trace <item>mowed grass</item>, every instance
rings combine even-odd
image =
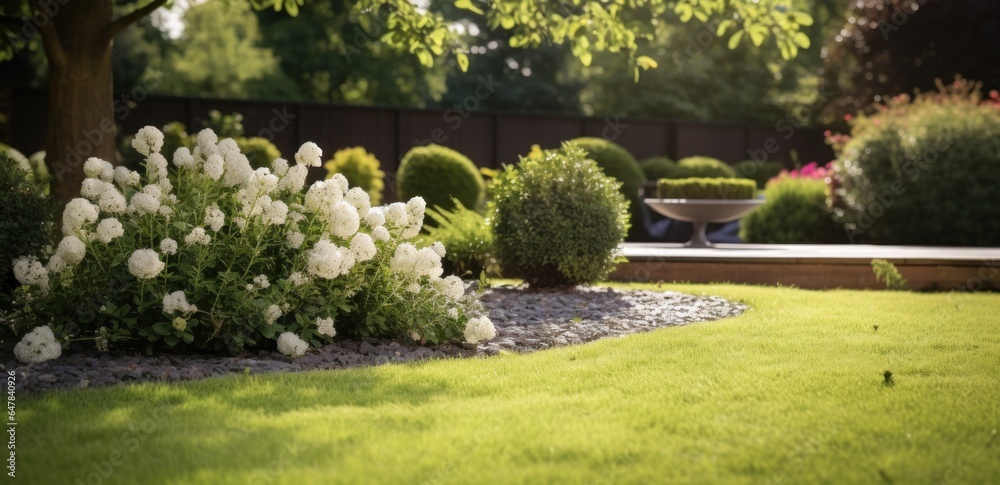
[[[738,317],[530,354],[294,374],[226,377],[186,384],[148,385],[51,393],[17,398],[17,478],[27,483],[169,483],[174,484],[323,483],[989,483],[1000,479],[1000,295],[838,291],[817,292],[783,288],[669,285],[664,288],[723,296],[751,304],[754,309]],[[895,385],[885,385],[884,371],[891,371]]]

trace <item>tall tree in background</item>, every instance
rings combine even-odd
[[[168,74],[157,90],[170,94],[238,98],[287,99],[298,97],[293,82],[281,73],[279,59],[268,47],[261,45],[261,35],[256,16],[247,3],[214,1],[194,4],[184,12],[185,31],[170,47],[164,60],[162,70]],[[295,22],[305,22],[307,17],[298,17]]]
[[[49,106],[46,151],[50,171],[56,176],[51,193],[64,203],[77,195],[83,176],[83,161],[91,155],[111,160],[114,156],[114,111],[112,85],[111,42],[123,30],[164,4],[166,0],[136,3],[122,2],[136,6],[129,14],[114,18],[112,0],[69,1],[47,0],[0,0],[0,15],[4,20],[3,39],[8,43],[8,53],[24,46],[24,37],[30,37],[30,25],[39,31],[49,65]],[[595,52],[614,52],[628,58],[636,80],[641,69],[656,68],[656,61],[640,53],[640,45],[658,35],[656,25],[629,22],[635,12],[643,12],[653,19],[666,13],[671,5],[682,20],[722,18],[718,33],[737,45],[745,36],[757,46],[771,36],[785,58],[795,57],[799,48],[808,46],[808,38],[799,27],[813,23],[808,14],[788,9],[785,0],[678,0],[670,5],[666,0],[523,0],[519,2],[489,2],[485,11],[470,0],[457,0],[455,6],[487,17],[488,26],[512,31],[511,46],[537,47],[545,42],[566,44],[583,65],[590,65]],[[422,8],[406,0],[361,0],[352,7],[364,18],[384,19],[385,29],[377,41],[415,55],[423,66],[432,67],[436,57],[450,52],[462,71],[468,69],[468,56],[460,36],[440,13]],[[250,0],[253,7],[283,9],[295,16],[304,0]]]
[[[438,59],[429,67],[421,64],[420,60],[408,52],[393,48],[378,39],[387,32],[387,19],[374,12],[362,12],[357,9],[355,0],[331,0],[306,3],[295,18],[271,11],[257,12],[262,34],[262,45],[270,49],[280,61],[280,69],[296,86],[297,96],[311,101],[376,105],[421,106],[429,100],[438,99],[443,92],[446,69],[444,60]]]
[[[852,3],[841,31],[831,40],[827,56],[830,85],[837,86],[838,95],[830,104],[831,111],[839,116],[861,110],[884,97],[921,90],[935,90],[935,80],[940,79],[947,83],[959,75],[971,80],[984,82],[984,89],[1000,89],[1000,64],[983,58],[979,53],[995,56],[1000,49],[1000,2],[975,0],[862,0]]]

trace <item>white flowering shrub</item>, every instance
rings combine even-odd
[[[269,168],[254,169],[232,139],[219,140],[211,130],[199,132],[195,149],[179,148],[169,160],[160,152],[164,138],[156,128],[144,127],[131,144],[146,160],[145,175],[93,158],[86,161],[81,196],[66,206],[62,223],[63,237],[44,258],[26,257],[16,260],[13,269],[20,284],[18,327],[22,332],[41,325],[60,339],[93,340],[99,350],[113,346],[157,349],[227,351],[273,346],[289,356],[302,355],[308,347],[325,344],[337,335],[403,337],[431,343],[465,339],[477,342],[493,337],[492,323],[480,316],[481,308],[456,277],[442,278],[443,245],[421,248],[411,243],[423,224],[425,205],[421,198],[374,208],[365,189],[351,188],[340,174],[305,188],[308,168],[320,166],[322,152],[313,142],[302,145],[293,163],[277,158]],[[466,324],[475,318],[475,331],[469,331]]]

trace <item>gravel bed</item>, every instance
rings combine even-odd
[[[479,346],[446,344],[430,347],[381,339],[341,340],[320,349],[312,349],[303,357],[293,360],[274,351],[260,351],[257,355],[226,356],[204,355],[143,355],[101,354],[91,351],[65,351],[59,359],[31,365],[19,364],[9,352],[0,352],[3,371],[16,370],[16,386],[19,391],[33,392],[59,388],[84,388],[136,382],[193,380],[222,375],[248,372],[253,374],[341,368],[430,359],[495,355],[501,351],[528,352],[652,330],[656,328],[724,318],[741,314],[748,307],[717,297],[702,297],[672,292],[628,291],[609,288],[581,287],[569,290],[527,290],[521,287],[499,286],[487,290],[480,298],[497,330],[497,338]]]

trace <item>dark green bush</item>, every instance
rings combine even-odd
[[[850,139],[839,149],[836,176],[842,187],[836,192],[843,211],[838,214],[847,227],[851,240],[891,244],[968,246],[1000,246],[1000,206],[996,202],[1000,193],[1000,102],[993,100],[983,102],[975,86],[960,83],[936,93],[923,94],[912,100],[903,96],[882,105],[870,116],[858,116],[853,120]]]
[[[644,236],[641,202],[638,195],[638,190],[646,181],[646,177],[635,158],[626,149],[615,143],[601,138],[589,137],[585,137],[572,140],[571,141],[587,152],[590,158],[595,161],[605,174],[621,182],[621,192],[630,203],[631,211],[630,221],[631,225],[630,237],[636,238]]]
[[[738,177],[756,181],[758,189],[763,189],[769,180],[777,176],[785,168],[781,162],[773,161],[759,162],[752,159],[737,163],[732,167]]]
[[[281,157],[281,154],[277,147],[268,139],[260,137],[238,137],[234,139],[243,154],[247,156],[251,164],[255,169],[265,167],[270,168],[274,160]],[[172,155],[174,152],[163,152]]]
[[[0,309],[7,309],[14,290],[18,285],[11,272],[14,260],[21,256],[40,256],[39,252],[50,243],[50,238],[53,228],[53,207],[49,199],[45,194],[43,184],[34,181],[21,165],[6,153],[0,151],[0,190],[4,195],[4,201],[0,206],[0,286]]]
[[[488,223],[482,214],[462,206],[460,201],[454,200],[455,209],[450,210],[428,209],[425,215],[435,223],[425,225],[426,234],[420,236],[422,243],[428,245],[436,241],[442,243],[447,251],[442,261],[444,269],[447,273],[468,278],[478,278],[483,271],[495,276],[499,273],[494,255],[494,239]]]
[[[640,162],[640,166],[645,176],[648,181],[657,181],[666,178],[676,178],[679,168],[678,164],[674,161],[666,157],[660,156],[646,159]]]
[[[614,265],[617,249],[628,230],[628,204],[620,190],[620,182],[604,174],[581,147],[567,142],[562,149],[546,151],[543,155],[523,158],[517,166],[507,166],[494,183],[493,220],[496,254],[505,276],[524,279],[530,286],[547,287],[593,283],[607,276]]]
[[[446,210],[453,209],[452,199],[457,199],[464,207],[476,208],[484,198],[485,184],[477,168],[468,157],[450,148],[433,144],[426,146],[412,148],[403,158],[397,173],[397,196],[404,201],[417,196],[423,197],[428,208],[439,207]]]
[[[334,154],[333,158],[325,163],[324,168],[328,171],[327,178],[337,173],[342,174],[348,181],[351,187],[359,187],[363,189],[369,194],[373,206],[381,203],[384,184],[383,179],[385,175],[380,168],[380,163],[374,155],[369,153],[361,146],[339,150]]]
[[[694,156],[681,159],[677,162],[680,169],[676,176],[667,178],[734,178],[738,175],[733,168],[724,162],[714,158],[701,156]]]
[[[828,188],[824,181],[812,179],[783,178],[769,183],[764,192],[765,203],[742,219],[740,236],[744,241],[752,243],[785,244],[808,243],[842,243],[846,241],[846,235],[841,225],[834,221],[832,213],[827,203]]]
[[[751,199],[756,197],[757,189],[756,185],[752,180],[736,179],[704,178],[688,178],[686,179],[662,179],[658,181],[658,193],[661,198],[696,199]]]

